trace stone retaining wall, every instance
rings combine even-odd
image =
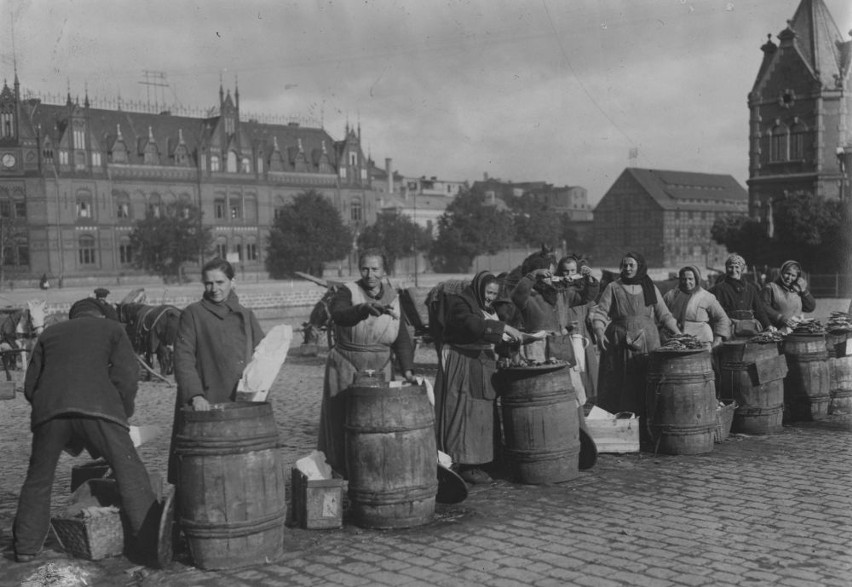
[[[301,307],[310,308],[314,306],[325,293],[324,289],[262,292],[241,292],[239,296],[241,304],[248,308],[255,310],[264,310],[280,308],[297,308]],[[148,298],[147,303],[153,305],[168,304],[182,309],[191,303],[199,300],[201,296],[153,296]],[[66,303],[46,304],[47,315],[58,312],[67,314],[73,302],[64,302]]]

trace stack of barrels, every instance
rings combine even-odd
[[[759,343],[735,340],[723,343],[720,353],[720,398],[735,400],[738,406],[735,411],[732,426],[732,432],[757,435],[770,434],[779,432],[782,426],[784,402],[784,381],[788,371],[786,357],[779,353],[778,342]]]
[[[646,418],[650,425],[652,450],[666,454],[700,454],[709,452],[713,450],[717,402],[710,350],[676,351],[658,349],[651,353],[647,379],[646,400]]]

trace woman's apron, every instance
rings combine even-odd
[[[608,347],[602,358],[598,402],[601,407],[613,413],[628,411],[640,415],[644,415],[644,395],[648,354],[660,346],[659,332],[653,314],[653,307],[645,306],[643,293],[631,294],[621,284],[613,288],[613,306],[610,311],[611,321],[606,331]]]

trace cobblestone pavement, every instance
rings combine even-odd
[[[156,571],[137,567],[121,556],[95,563],[69,558],[52,541],[38,560],[20,565],[11,561],[11,523],[29,452],[28,405],[22,395],[0,403],[0,445],[3,449],[0,494],[0,585],[18,585],[49,562],[73,566],[93,585],[237,586],[242,585],[481,585],[498,586],[720,585],[849,586],[852,576],[852,416],[833,416],[822,422],[786,425],[781,433],[765,437],[735,435],[708,454],[696,456],[602,455],[595,467],[569,482],[544,486],[523,486],[501,478],[489,486],[476,486],[466,501],[455,506],[438,506],[435,521],[419,528],[390,531],[363,530],[349,524],[342,530],[306,530],[287,528],[284,558],[272,564],[240,570],[205,572],[192,567],[186,555],[180,555],[169,569]],[[271,395],[287,467],[314,448],[325,358],[290,355],[287,359]],[[139,449],[146,466],[164,476],[174,389],[163,383],[142,383],[134,423],[162,425],[163,435]],[[83,461],[62,457],[54,493],[55,511],[67,501],[70,467]],[[434,373],[434,350],[427,346],[417,352],[419,370]]]

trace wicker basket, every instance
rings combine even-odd
[[[714,443],[722,443],[728,438],[731,429],[734,413],[738,406],[735,400],[720,400],[724,405],[717,407],[715,420],[714,439]]]
[[[91,560],[97,560],[122,554],[124,547],[124,529],[120,513],[106,511],[95,516],[84,518],[52,518],[51,524],[60,544],[64,550],[74,556]]]

